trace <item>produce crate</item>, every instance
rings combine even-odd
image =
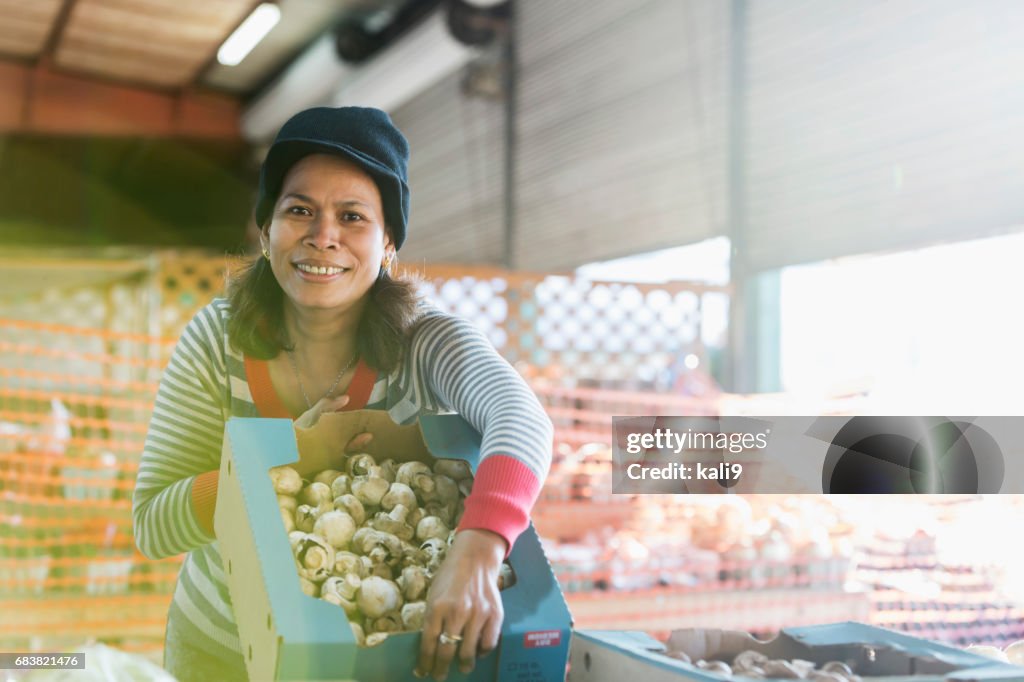
[[[778,636],[769,641],[758,641],[745,632],[711,629],[677,630],[670,634],[671,649],[685,651],[693,661],[716,658],[730,662],[736,654],[749,649],[757,650],[772,658],[810,660],[820,665],[836,660],[845,662],[866,680],[882,682],[915,682],[1024,681],[1024,668],[1002,663],[962,650],[861,623],[847,622],[782,630]],[[641,679],[645,682],[674,682],[680,680],[697,680],[701,682],[721,682],[726,678],[663,655],[667,645],[642,632],[585,630],[574,633],[569,682],[617,682],[630,679]]]
[[[431,463],[435,457],[464,459],[475,472],[479,459],[480,436],[457,415],[424,416],[415,425],[397,426],[384,411],[363,410],[324,415],[314,429],[297,431],[287,419],[230,419],[226,428],[215,521],[244,656],[251,679],[306,680],[412,681],[419,647],[420,633],[393,634],[377,647],[358,648],[342,608],[303,594],[268,472],[271,467],[290,464],[303,474],[335,467],[352,435],[365,431],[375,434],[366,449],[371,455]],[[508,559],[518,581],[501,592],[505,616],[498,650],[479,660],[473,673],[463,676],[453,664],[448,680],[523,680],[552,682],[564,679],[571,631],[571,616],[532,525],[518,539]]]

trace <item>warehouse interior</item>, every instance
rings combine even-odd
[[[688,628],[735,630],[768,640],[783,630],[856,622],[958,650],[994,646],[1001,661],[1024,635],[1024,561],[1009,538],[1023,511],[1014,459],[1021,445],[1003,442],[1007,476],[1002,489],[926,495],[837,495],[741,486],[727,494],[626,494],[613,490],[613,417],[647,415],[797,416],[982,415],[1013,420],[1023,412],[1024,329],[1014,311],[1024,249],[1024,87],[1023,5],[1012,0],[871,2],[656,0],[0,0],[0,514],[0,651],[84,651],[152,677],[161,665],[167,612],[183,556],[150,561],[135,548],[130,501],[157,386],[185,325],[260,248],[253,210],[261,163],[277,130],[294,113],[313,106],[373,106],[386,110],[410,142],[411,220],[399,264],[439,308],[472,321],[531,387],[554,425],[553,463],[530,518],[573,621],[569,680],[626,679],[628,656],[579,633],[628,630],[670,644],[672,632]],[[577,661],[576,641],[614,657],[606,677]],[[690,664],[663,664],[664,679],[716,679]]]

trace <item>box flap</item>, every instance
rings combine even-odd
[[[337,467],[339,457],[348,442],[358,434],[366,432],[373,434],[373,439],[362,449],[377,458],[393,458],[399,461],[419,460],[428,461],[431,457],[464,458],[475,472],[479,458],[480,436],[460,415],[424,415],[415,424],[397,425],[385,410],[357,410],[324,414],[312,428],[294,428],[301,460],[293,466],[303,475]]]

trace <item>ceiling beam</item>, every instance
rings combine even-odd
[[[64,1],[53,22],[50,32],[38,58],[37,63],[52,63],[60,42],[62,38],[76,0],[64,0]]]
[[[0,60],[0,134],[15,133],[160,137],[185,137],[239,139],[240,104],[238,99],[227,95],[190,90],[174,93],[116,84],[87,77],[57,72],[44,64],[33,67],[16,62]]]

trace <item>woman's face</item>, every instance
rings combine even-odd
[[[302,158],[287,173],[268,226],[263,229],[261,240],[269,251],[272,270],[288,299],[298,307],[322,309],[345,309],[360,301],[376,280],[385,257],[393,253],[392,242],[386,231],[380,193],[374,180],[357,165],[341,157],[325,154],[314,154]]]

